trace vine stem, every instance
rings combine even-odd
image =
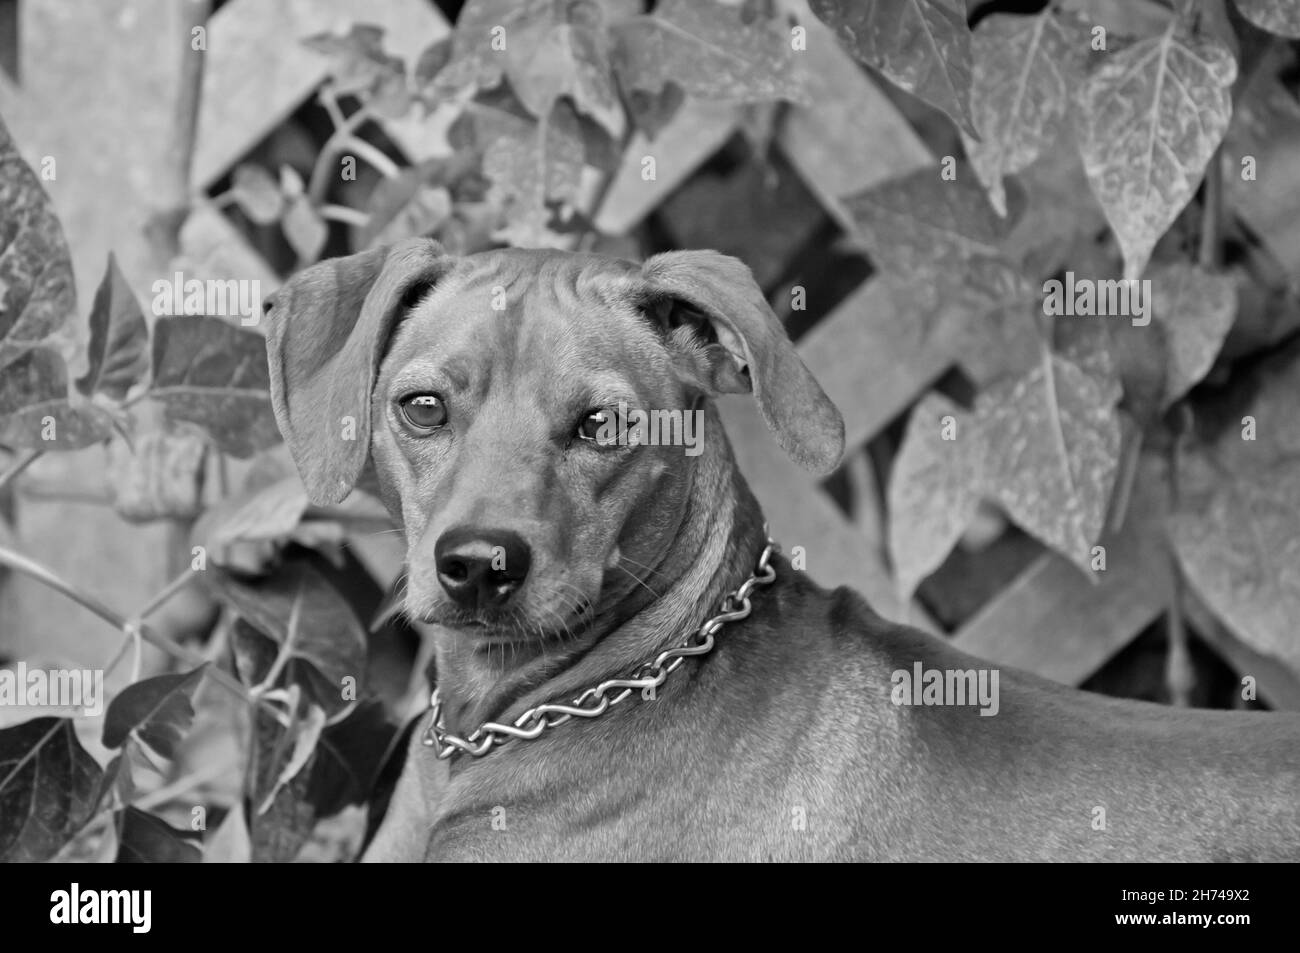
[[[81,591],[42,565],[18,552],[0,546],[0,565],[25,575],[58,592],[94,614],[120,632],[130,632],[133,625],[143,639],[174,658],[195,667],[204,663],[202,658],[162,636],[141,622],[133,622],[87,593]],[[208,672],[214,680],[249,704],[257,702],[237,680],[213,666]]]
[[[1220,268],[1222,264],[1222,216],[1223,192],[1222,145],[1214,151],[1206,171],[1205,180],[1205,191],[1198,250],[1198,262],[1203,269],[1212,270]]]
[[[43,455],[43,451],[34,449],[27,451],[6,470],[0,474],[0,491],[3,491],[6,486],[20,475],[33,463]]]
[[[367,106],[362,106],[338,125],[323,146],[310,175],[307,191],[307,197],[313,206],[321,206],[328,190],[330,171],[337,156],[353,138],[356,130],[373,116]],[[384,155],[384,160],[392,164]]]

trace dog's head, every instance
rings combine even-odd
[[[700,442],[723,437],[698,431],[704,400],[723,392],[751,392],[782,448],[817,473],[833,469],[843,449],[843,424],[838,412],[803,365],[745,265],[715,252],[672,252],[635,264],[603,257],[547,251],[500,250],[454,259],[429,239],[412,241],[318,264],[300,273],[270,300],[267,340],[275,415],[312,500],[322,505],[342,500],[372,460],[386,502],[408,537],[408,611],[414,616],[513,642],[577,630],[615,593],[643,578],[677,523]]]

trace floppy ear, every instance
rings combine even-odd
[[[322,262],[300,272],[265,302],[268,319],[266,332],[272,403],[276,419],[311,500],[318,505],[337,503],[353,489],[369,456],[371,397],[383,353],[396,320],[449,268],[451,260],[436,241],[414,238],[394,245]]]
[[[740,260],[714,251],[678,251],[655,255],[644,263],[642,271],[649,307],[658,306],[669,328],[670,344],[685,345],[696,365],[694,379],[712,393],[752,391],[764,419],[780,446],[799,464],[819,474],[829,473],[838,463],[844,448],[844,424],[839,412],[795,352],[794,347],[749,270]],[[688,329],[686,341],[680,337],[683,325]]]

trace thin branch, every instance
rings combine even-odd
[[[187,569],[175,578],[162,590],[151,599],[136,615],[137,619],[143,620],[153,613],[177,593],[196,580],[196,571],[191,568]]]
[[[3,491],[6,486],[20,475],[44,453],[40,450],[28,450],[15,461],[7,470],[0,474],[0,491]]]
[[[1205,270],[1218,270],[1222,265],[1223,250],[1222,231],[1223,188],[1222,155],[1221,146],[1215,150],[1206,170],[1204,199],[1198,253],[1198,262]]]
[[[374,116],[367,107],[362,106],[338,126],[323,146],[312,169],[307,189],[307,197],[314,206],[319,205],[323,202],[329,187],[332,166],[357,128]]]
[[[91,595],[79,590],[44,566],[17,552],[0,545],[0,565],[30,577],[63,595],[99,617],[119,632],[129,632],[132,622]],[[142,623],[136,623],[142,638],[172,657],[193,667],[204,663],[202,658],[159,634]],[[219,669],[213,667],[208,670],[212,678],[246,702],[254,701],[243,685]]]
[[[1186,708],[1191,702],[1191,693],[1195,683],[1195,673],[1191,662],[1183,606],[1186,586],[1166,521],[1166,540],[1172,577],[1172,598],[1166,614],[1167,640],[1167,652],[1165,677],[1173,705]],[[1179,403],[1175,410],[1174,438],[1168,452],[1169,461],[1170,511],[1177,512],[1181,503],[1180,465],[1185,442],[1192,427],[1192,412],[1186,401]]]
[[[386,178],[396,178],[401,174],[401,170],[392,159],[375,146],[356,136],[347,136],[341,146],[342,150],[354,152],[379,172]]]
[[[370,222],[370,216],[362,211],[334,204],[327,204],[317,207],[316,211],[323,219],[336,221],[363,228]]]

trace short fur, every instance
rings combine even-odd
[[[433,242],[417,241],[309,268],[273,301],[268,339],[276,410],[310,494],[326,502],[357,480],[368,448],[385,501],[406,530],[409,552],[408,612],[433,624],[437,672],[450,728],[463,735],[488,719],[507,722],[538,702],[569,699],[602,679],[619,676],[700,625],[750,572],[764,541],[761,511],[737,469],[710,397],[750,388],[778,442],[799,462],[821,473],[833,468],[843,448],[843,422],[796,354],[743,264],[712,252],[675,252],[636,265],[592,256],[514,249],[449,260]],[[510,743],[481,758],[439,759],[415,737],[387,818],[368,852],[367,860],[1298,860],[1300,852],[1300,720],[1289,714],[1191,712],[1103,698],[1002,668],[999,712],[983,718],[975,707],[900,707],[891,702],[892,672],[988,667],[935,637],[883,620],[849,589],[826,591],[778,557],[776,582],[755,595],[751,617],[724,627],[712,654],[684,663],[651,701],[636,698],[589,722],[574,720],[532,741]],[[534,550],[528,581],[508,614],[470,620],[441,594],[430,554],[442,532],[465,525],[518,532]],[[619,397],[647,407],[704,408],[706,440],[698,458],[669,447],[596,452],[567,436],[586,405]],[[435,435],[412,435],[400,421],[400,398],[413,391],[446,394],[452,421]],[[337,447],[337,415],[370,401],[368,445]]]

